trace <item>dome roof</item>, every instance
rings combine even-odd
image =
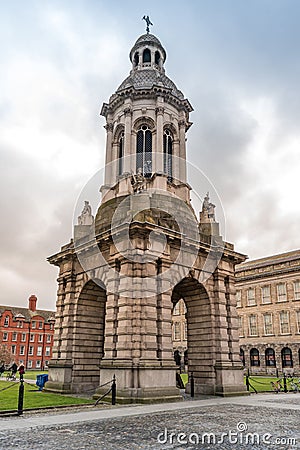
[[[161,43],[157,37],[149,33],[147,33],[142,35],[138,38],[130,52],[130,60],[132,61],[133,56],[136,50],[140,47],[146,45],[153,45],[160,49],[162,53],[164,63],[166,59],[166,52]]]
[[[180,99],[184,99],[183,93],[177,88],[174,82],[170,79],[163,73],[157,70],[149,68],[150,69],[137,70],[132,72],[122,83],[118,88],[116,94],[125,89],[132,87],[137,90],[140,89],[150,89],[154,86],[157,86],[165,88],[170,89],[174,96]]]

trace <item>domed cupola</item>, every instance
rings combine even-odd
[[[138,70],[151,67],[157,70],[164,71],[163,65],[166,59],[166,53],[158,38],[150,33],[146,33],[138,38],[131,51],[129,56],[132,63],[133,70]]]
[[[131,50],[129,55],[132,65],[129,76],[124,80],[110,98],[108,103],[103,104],[101,113],[106,119],[107,138],[106,143],[106,165],[103,201],[108,200],[112,196],[130,193],[130,186],[125,179],[132,175],[138,174],[147,178],[147,184],[153,183],[158,175],[162,185],[161,176],[165,176],[165,189],[172,189],[179,193],[179,185],[186,184],[186,132],[192,124],[189,120],[189,113],[194,110],[191,105],[174,83],[165,73],[164,64],[166,60],[166,52],[159,39],[148,31],[147,25],[147,33],[140,36],[136,41]],[[180,167],[175,166],[176,158],[182,161]],[[190,194],[184,194],[188,200]]]

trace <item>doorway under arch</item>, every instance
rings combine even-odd
[[[77,303],[75,307],[74,320],[73,350],[72,387],[72,392],[86,392],[94,390],[98,387],[100,376],[100,362],[104,355],[104,340],[105,318],[106,290],[91,280],[90,279],[83,287],[79,295]]]
[[[174,287],[172,294],[172,303],[175,305],[180,299],[184,300],[186,306],[187,336],[188,362],[188,370],[189,378],[193,374],[195,385],[195,393],[211,394],[215,394],[215,372],[214,368],[215,362],[215,349],[212,319],[211,306],[209,296],[203,285],[193,278],[185,278]],[[187,392],[191,391],[189,382],[186,387]]]

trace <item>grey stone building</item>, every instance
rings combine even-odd
[[[190,189],[186,177],[186,134],[191,125],[189,116],[193,109],[190,103],[165,72],[166,51],[157,37],[148,32],[138,38],[130,52],[131,72],[101,109],[101,114],[106,120],[106,162],[104,183],[101,188],[102,197],[94,219],[87,199],[74,231],[74,238],[57,253],[49,258],[49,262],[59,267],[57,308],[53,359],[49,365],[48,389],[61,392],[96,392],[101,396],[115,374],[117,382],[117,397],[119,402],[145,402],[177,400],[180,392],[176,387],[176,367],[173,357],[172,328],[172,310],[177,301],[183,297],[187,310],[187,335],[189,346],[189,372],[194,374],[196,393],[227,395],[244,393],[242,366],[239,358],[238,323],[236,308],[234,266],[246,258],[234,251],[233,245],[223,241],[214,215],[214,206],[205,195],[199,221],[190,201]]]
[[[300,250],[298,250],[250,261],[236,267],[237,306],[239,318],[239,333],[241,353],[241,358],[245,366],[254,374],[276,374],[276,370],[300,375],[299,359],[300,355]]]

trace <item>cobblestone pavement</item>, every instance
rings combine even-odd
[[[22,417],[0,419],[0,449],[60,450],[83,449],[99,450],[172,449],[237,449],[241,450],[252,449],[300,449],[300,428],[299,424],[300,394],[294,396],[290,394],[276,396],[260,396],[243,399],[200,401],[188,405],[180,404],[164,406],[164,410],[149,413],[147,407],[107,408],[101,412],[102,416],[96,420],[92,419],[98,412],[91,408],[90,412],[84,411],[84,415],[89,414],[91,421],[86,417],[81,420],[78,413],[78,421],[57,425],[57,421],[62,413],[40,414],[26,414]],[[75,415],[64,413],[63,420],[75,420]],[[48,420],[49,426],[36,424],[43,419]],[[120,417],[111,417],[117,413]]]

